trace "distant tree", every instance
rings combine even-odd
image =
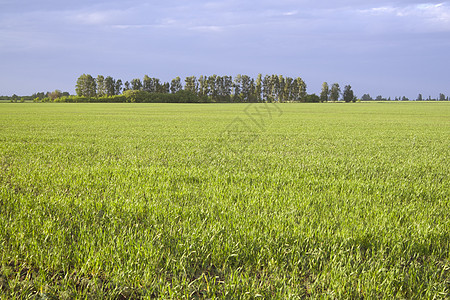
[[[361,98],[361,100],[365,101],[369,101],[373,100],[371,96],[368,94],[364,94]]]
[[[142,83],[140,79],[136,78],[131,81],[131,89],[134,90],[141,90],[142,88]]]
[[[213,100],[217,100],[218,94],[219,94],[218,87],[218,76],[214,74],[214,75],[206,77],[207,93]]]
[[[310,94],[305,96],[305,102],[310,103],[317,103],[321,102],[321,98],[315,94]]]
[[[61,97],[62,96],[62,92],[60,90],[56,90],[48,94],[48,98],[52,101],[54,101],[56,99]]]
[[[170,92],[170,84],[168,82],[164,82],[164,84],[162,84],[161,91],[162,89],[162,93],[167,94],[171,93]],[[180,92],[182,89],[181,87]],[[181,83],[180,84],[181,86]]]
[[[240,102],[241,100],[241,75],[239,74],[234,78],[233,85],[233,102]]]
[[[97,89],[97,96],[101,97],[102,96],[106,95],[105,79],[104,76],[100,75],[98,75],[96,79]]]
[[[131,87],[129,82],[127,80],[124,84],[124,87],[123,92],[128,91],[126,90],[130,90]]]
[[[285,80],[284,84],[283,97],[284,101],[292,101],[293,99],[292,94],[293,90],[292,92],[293,87],[294,79],[290,77],[285,77],[284,82]]]
[[[262,74],[258,74],[255,84],[255,91],[254,93],[256,97],[256,101],[261,102],[262,98]]]
[[[112,96],[116,94],[116,83],[114,79],[110,76],[107,76],[105,79],[104,83],[106,95],[108,96]]]
[[[195,76],[185,77],[185,85],[184,89],[187,91],[197,94],[198,94],[198,84],[197,80]]]
[[[350,85],[346,85],[344,88],[343,95],[343,100],[348,103],[354,101],[355,98],[353,90],[352,90]]]
[[[402,99],[402,101],[409,101],[409,99],[405,96],[403,96]]]
[[[267,75],[265,75],[262,81],[262,86],[263,84],[262,91],[262,97],[264,101],[268,102],[272,102],[272,95],[271,97],[272,85],[271,76]]]
[[[378,101],[383,101],[387,99],[383,98],[383,97],[384,96],[378,95],[375,100]]]
[[[293,83],[293,91],[292,96],[293,94],[293,100],[296,101],[305,102],[306,100],[306,94],[307,96],[306,89],[307,87],[305,82],[304,82],[302,78],[299,77],[295,79]]]
[[[166,89],[166,86],[165,88],[164,83],[162,84],[158,78],[152,78],[152,79],[154,86],[154,91],[152,92],[161,93],[165,93]],[[170,90],[170,85],[169,88]]]
[[[222,80],[223,80],[223,94],[224,98],[226,101],[230,101],[233,87],[233,80],[232,76],[224,76]]]
[[[201,96],[207,96],[208,94],[207,80],[205,76],[201,75],[198,80],[198,94]]]
[[[178,91],[182,90],[182,86],[180,77],[176,77],[176,78],[172,80],[170,87],[170,92],[173,94],[177,93]]]
[[[120,79],[118,79],[115,84],[115,95],[120,95],[122,88],[122,80]]]
[[[331,88],[330,93],[330,100],[333,101],[338,101],[339,99],[340,91],[341,93],[340,87],[338,83],[334,83]]]
[[[285,93],[285,85],[286,87],[285,79],[283,75],[279,75],[278,78],[279,88],[278,92],[278,96],[279,102],[284,102],[286,100]]]
[[[77,79],[76,90],[77,95],[80,96],[88,97],[88,98],[97,96],[96,95],[96,90],[97,88],[95,79],[90,75],[88,74],[83,74]]]
[[[321,102],[326,102],[328,101],[329,93],[330,93],[329,86],[327,82],[323,82],[322,87],[321,93],[320,94],[320,98]]]
[[[446,99],[445,95],[441,93],[439,95],[439,101],[445,101]]]
[[[245,102],[251,102],[252,88],[251,82],[251,78],[247,75],[241,75],[240,78],[240,83],[241,93],[242,99],[241,100]]]
[[[419,93],[417,99],[415,100],[419,101],[423,101],[423,97],[422,94]]]
[[[152,78],[151,79],[148,75],[144,75],[143,81],[142,84],[142,90],[148,92],[152,93],[155,90]]]

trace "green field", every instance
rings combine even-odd
[[[0,298],[72,299],[201,298],[235,299],[362,298],[450,298],[450,103],[262,104],[61,104],[2,103],[0,107],[0,249],[1,255]]]

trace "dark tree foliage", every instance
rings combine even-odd
[[[356,101],[355,98],[354,93],[350,85],[346,85],[344,88],[343,95],[343,100],[348,103],[349,102]]]

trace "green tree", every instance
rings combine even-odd
[[[322,87],[322,89],[320,95],[320,101],[322,102],[326,102],[328,101],[329,93],[330,93],[329,86],[327,82],[323,82]]]
[[[88,74],[82,74],[77,80],[76,88],[76,92],[78,96],[82,96],[90,98],[96,96],[96,90],[97,88],[95,79],[90,75]]]
[[[241,98],[241,75],[239,74],[234,78],[233,85],[233,91],[234,89],[233,97],[233,101],[236,102],[240,102]]]
[[[187,91],[197,94],[198,94],[198,84],[197,80],[195,76],[185,77],[185,85],[184,89]]]
[[[333,101],[338,101],[339,99],[340,91],[341,93],[340,87],[338,83],[334,83],[331,88],[330,93],[330,100]]]
[[[170,91],[173,95],[174,94],[182,90],[182,86],[180,77],[176,77],[176,78],[172,80],[170,87]]]
[[[163,82],[165,83],[160,86],[162,86],[161,89],[162,93],[167,94],[171,93],[170,92],[170,83],[166,82]],[[182,86],[180,90],[181,92],[182,88]],[[180,84],[181,86],[181,83]]]
[[[106,92],[105,79],[103,75],[98,75],[96,79],[97,89],[97,96],[100,97],[106,95]]]
[[[267,75],[265,75],[262,82],[263,85],[262,90],[262,96],[263,100],[267,102],[271,102],[272,101],[271,92],[273,87],[272,86],[271,76]]]
[[[304,102],[307,100],[305,99],[307,94],[306,91],[306,84],[303,80],[303,79],[299,77],[295,79],[294,89],[295,87],[294,96],[295,96],[294,100],[297,101]]]
[[[305,102],[308,103],[317,103],[321,102],[321,101],[320,97],[315,94],[310,94],[305,96]]]
[[[217,84],[217,75],[214,74],[214,75],[207,77],[206,81],[207,83],[207,94],[211,96],[211,99],[216,100],[217,100],[218,93]]]
[[[51,101],[55,101],[54,100],[61,97],[62,96],[62,92],[60,90],[56,90],[50,93],[49,94],[48,96]]]
[[[361,100],[365,101],[369,101],[373,100],[371,96],[368,94],[364,94],[361,98]]]
[[[283,75],[279,75],[278,78],[279,87],[278,96],[280,102],[284,102],[285,100],[285,77],[284,79]]]
[[[128,90],[130,90],[131,87],[129,82],[127,81],[125,81],[123,91],[124,92]]]
[[[255,93],[257,103],[262,101],[262,74],[258,74],[255,84]]]
[[[131,80],[131,89],[134,90],[141,90],[143,85],[142,84],[141,80],[138,78]]]
[[[105,79],[104,84],[107,97],[108,96],[112,96],[116,94],[116,83],[114,79],[110,76],[107,76]]]
[[[279,77],[276,75],[272,75],[271,78],[271,82],[272,86],[271,95],[274,101],[279,101],[280,87]]]
[[[142,84],[142,90],[148,92],[154,92],[154,86],[152,78],[151,79],[148,75],[144,75],[143,81]]]
[[[222,82],[223,96],[224,100],[229,101],[231,101],[231,97],[233,86],[233,80],[232,76],[225,76],[223,77],[222,78]]]
[[[344,88],[343,95],[343,99],[346,103],[354,101],[355,98],[354,93],[350,85],[346,85]]]
[[[207,78],[205,76],[201,75],[198,80],[198,84],[199,94],[201,96],[206,96],[208,95]]]
[[[242,101],[246,102],[250,102],[251,100],[251,96],[253,92],[252,88],[251,79],[248,75],[241,75],[240,78],[241,93],[242,97]]]
[[[284,84],[283,97],[284,101],[291,101],[292,99],[292,94],[293,82],[294,82],[293,78],[289,77],[287,77],[283,80],[285,81]]]
[[[115,95],[120,95],[122,88],[122,86],[123,84],[121,79],[118,79],[115,84]]]

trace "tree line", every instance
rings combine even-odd
[[[380,95],[378,95],[375,99],[370,96],[370,94],[364,94],[361,98],[361,100],[366,101],[449,101],[449,97],[442,93],[441,92],[437,98],[433,98],[429,95],[428,98],[424,98],[422,94],[419,93],[416,99],[409,99],[408,97],[404,96],[394,97],[396,98],[392,99],[390,98],[392,97],[386,98]]]
[[[72,96],[68,93],[57,90],[45,93],[37,93],[27,97],[19,97],[15,94],[11,97],[0,97],[0,98],[14,102],[30,100],[37,102],[176,102],[238,102],[324,102],[333,101],[355,102],[360,100],[367,101],[373,100],[378,101],[387,101],[391,100],[378,95],[374,100],[369,94],[365,94],[358,100],[350,85],[345,85],[342,91],[338,83],[329,84],[324,81],[320,95],[306,93],[307,85],[301,77],[293,78],[281,75],[265,75],[259,74],[255,79],[247,75],[227,76],[214,75],[208,76],[190,76],[182,80],[179,76],[168,82],[163,82],[159,79],[145,75],[143,79],[137,78],[124,82],[120,79],[115,79],[110,76],[99,75],[95,78],[89,74],[84,74],[78,77],[75,88],[77,96]],[[440,94],[438,99],[424,99],[420,93],[416,100],[449,100],[444,94]],[[395,100],[409,101],[405,96],[395,98]]]
[[[180,77],[176,77],[170,82],[163,82],[159,79],[145,75],[143,79],[136,78],[130,81],[116,80],[110,76],[106,77],[99,75],[95,78],[88,74],[83,74],[77,79],[76,90],[77,96],[88,98],[116,97],[122,95],[131,100],[149,100],[148,102],[156,101],[155,94],[162,99],[169,99],[166,94],[179,95],[183,98],[190,94],[190,99],[196,102],[285,102],[289,101],[306,102],[320,102],[319,98],[306,93],[306,84],[301,77],[293,78],[280,75],[265,75],[259,74],[256,79],[247,75],[223,76],[214,75],[197,77],[193,76],[186,77],[183,84]],[[176,96],[170,98],[176,102]]]

